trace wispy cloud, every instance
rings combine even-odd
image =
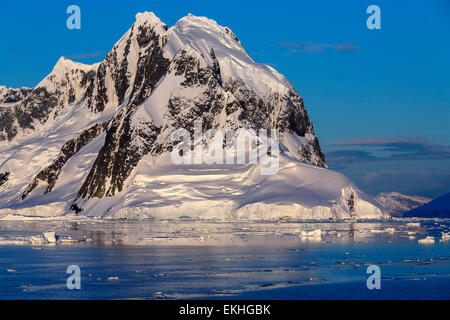
[[[421,137],[412,137],[405,136],[401,137],[382,137],[366,138],[340,141],[324,144],[334,150],[327,152],[327,160],[336,167],[344,167],[356,163],[374,161],[388,161],[411,160],[445,160],[450,159],[450,146],[437,144],[433,143],[429,140]]]
[[[369,161],[378,160],[382,159],[378,157],[369,152],[361,150],[357,150],[353,149],[354,150],[338,150],[327,153],[327,159],[331,156],[334,161],[338,160],[343,162],[352,163],[362,161]]]
[[[102,56],[107,53],[106,52],[100,51],[97,52],[87,53],[78,54],[74,54],[66,56],[67,58],[72,59],[78,59],[89,58],[93,58]]]
[[[359,47],[350,42],[337,44],[325,43],[319,43],[307,41],[301,41],[297,42],[285,42],[281,44],[281,47],[290,48],[290,54],[299,53],[305,53],[309,54],[318,53],[325,53],[329,50],[339,52],[353,52],[361,49]]]
[[[310,44],[310,42],[301,41],[299,42],[285,42],[280,45],[283,47],[298,47],[305,46]]]
[[[338,52],[351,52],[360,50],[360,48],[352,43],[348,42],[350,43],[344,43],[336,45],[334,49]]]
[[[405,144],[423,144],[432,143],[428,139],[420,137],[402,136],[396,137],[379,137],[363,138],[347,140],[337,141],[328,144],[333,145],[363,145],[368,146],[375,145],[377,146],[382,145]]]

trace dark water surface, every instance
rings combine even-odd
[[[450,241],[441,241],[441,232],[449,232],[449,220],[422,220],[419,226],[397,221],[374,223],[287,223],[276,224],[266,223],[254,224],[250,231],[247,224],[231,223],[167,222],[148,228],[142,226],[143,222],[105,224],[100,228],[94,224],[80,222],[76,229],[42,222],[36,223],[0,222],[0,235],[3,242],[23,240],[53,228],[62,238],[70,236],[71,242],[52,244],[0,244],[0,299],[176,299],[181,298],[238,299],[450,299]],[[65,272],[69,265],[78,265],[81,270],[81,290],[69,290],[65,284],[69,275]],[[378,265],[381,270],[381,290],[369,290],[366,285],[368,265]],[[301,230],[322,230],[322,237],[301,237]],[[433,235],[435,244],[419,244],[417,240]],[[156,236],[154,228],[165,232]]]

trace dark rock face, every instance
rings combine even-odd
[[[93,77],[88,87],[96,88],[96,92],[92,89],[87,91],[86,94],[88,107],[92,110],[91,111],[99,113],[103,111],[108,101],[106,86],[106,63],[102,62],[98,68],[95,77]]]
[[[13,88],[8,88],[10,89],[6,89],[3,95],[0,95],[0,103],[14,103],[22,100],[27,97],[29,93],[31,93],[33,89],[29,88],[21,88],[17,89]]]
[[[94,85],[95,81],[97,72],[93,70],[90,71],[85,73],[83,73],[82,79],[80,84],[84,87],[88,87],[87,88],[82,98],[83,101],[87,101],[88,106],[91,106],[91,111],[92,109],[92,104]]]
[[[319,142],[317,138],[314,138],[314,140],[303,146],[301,148],[300,152],[304,158],[306,160],[313,163],[318,166],[324,167],[326,168],[327,166],[325,160],[325,156],[320,147]],[[313,160],[313,154],[317,155],[318,159]]]
[[[33,92],[25,99],[21,105],[15,108],[15,115],[21,128],[34,129],[33,121],[38,120],[41,124],[47,121],[50,113],[58,104],[59,101],[58,98],[60,94],[58,91],[56,93],[52,94],[47,91],[47,89],[41,87],[33,90]]]
[[[170,61],[163,56],[162,49],[165,43],[166,39],[160,39],[160,36],[155,32],[149,32],[148,30],[146,37],[147,40],[144,42],[147,46],[143,53],[139,58],[137,65],[137,71],[130,99],[128,106],[134,108],[140,105],[151,93],[160,79],[166,74]]]
[[[88,176],[81,188],[73,206],[74,211],[79,210],[78,199],[96,197],[112,196],[123,190],[123,184],[142,157],[150,152],[159,133],[160,129],[149,123],[142,123],[137,127],[131,124],[131,116],[136,109],[151,93],[160,79],[166,74],[170,62],[162,55],[162,47],[164,43],[157,33],[150,29],[139,29],[138,38],[138,43],[145,48],[143,53],[139,58],[137,72],[130,97],[126,107],[115,116],[106,132],[105,144],[100,151]]]
[[[78,198],[83,198],[111,196],[122,190],[124,182],[141,158],[150,151],[151,147],[159,132],[158,129],[150,124],[146,124],[140,130],[131,130],[130,125],[132,110],[127,110],[123,109],[114,119],[106,132],[105,144],[101,149],[87,178],[79,191]],[[133,144],[134,139],[138,139],[145,143],[142,145]],[[111,186],[107,189],[107,182]]]
[[[255,130],[264,129],[277,128],[281,132],[295,132],[298,136],[303,137],[307,134],[315,135],[312,123],[304,106],[303,99],[295,92],[290,92],[286,95],[274,94],[268,97],[260,97],[250,90],[243,84],[238,81],[232,81],[224,84],[224,89],[230,92],[238,99],[239,107],[241,111],[239,119],[244,122],[247,126]],[[308,161],[312,161],[316,166],[326,167],[325,156],[320,147],[318,139],[316,137],[309,145],[301,147],[300,154]],[[281,114],[277,115],[277,109],[281,105],[285,106]],[[319,159],[314,161],[312,157],[313,153],[318,155]],[[233,112],[237,109],[231,106],[229,112]]]
[[[320,160],[316,165],[327,168],[328,167],[326,163],[325,156],[324,152],[322,151],[320,147],[318,138],[316,136],[314,140],[311,144],[310,144],[312,148],[317,155],[319,155]]]
[[[213,60],[213,65],[212,69],[215,77],[218,83],[221,87],[223,86],[221,74],[220,65],[216,57],[215,53],[213,49],[211,49],[210,55]]]
[[[129,85],[129,79],[127,75],[128,61],[127,59],[123,59],[120,63],[117,58],[117,52],[112,50],[112,54],[107,56],[108,62],[114,65],[114,68],[116,68],[120,71],[112,74],[118,98],[119,98],[119,104],[123,103],[126,91]],[[131,37],[127,41],[124,52],[124,56],[128,56],[131,42]]]
[[[352,193],[349,200],[348,199],[347,203],[350,213],[354,213],[355,210],[354,209],[355,201],[354,203],[355,197],[353,193]]]
[[[184,81],[180,84],[184,87],[203,86],[208,85],[208,83],[211,79],[211,68],[200,68],[200,59],[191,55],[184,50],[181,50],[176,56],[173,61],[172,65],[176,76],[180,76],[183,75]],[[214,76],[218,73],[220,76],[220,66],[215,64],[214,67],[213,74]],[[218,78],[213,77],[214,81]]]
[[[47,121],[50,114],[58,104],[59,100],[58,99],[60,94],[58,91],[54,93],[49,93],[43,86],[32,90],[21,103],[10,107],[7,106],[0,109],[0,141],[6,140],[11,141],[17,134],[17,128],[15,125],[15,121],[17,121],[18,127],[22,129],[34,129],[35,121],[42,124]]]
[[[0,141],[2,141],[6,140],[11,141],[13,137],[17,136],[17,130],[15,126],[14,127],[15,118],[14,109],[10,108],[2,107],[4,108],[0,108]]]
[[[174,96],[169,99],[168,111],[169,123],[166,127],[185,128],[193,134],[194,122],[201,119],[203,123],[203,129],[207,130],[214,127],[213,121],[215,116],[220,113],[226,102],[224,92],[220,85],[221,81],[220,76],[220,68],[215,62],[213,66],[201,67],[201,57],[191,55],[182,49],[174,58],[169,68],[169,72],[173,72],[177,76],[181,76],[185,80],[180,84],[184,87],[204,87],[204,91],[195,98],[190,99]],[[239,107],[235,101],[235,111]]]
[[[10,174],[9,172],[3,172],[5,173],[0,173],[0,187],[8,181],[8,178]]]
[[[38,173],[33,181],[22,194],[21,200],[24,200],[38,185],[40,181],[47,183],[47,187],[44,194],[51,192],[57,180],[61,170],[70,158],[80,151],[82,147],[86,146],[91,141],[102,133],[107,126],[109,121],[95,125],[83,131],[80,136],[71,140],[64,144],[57,159],[48,167]]]

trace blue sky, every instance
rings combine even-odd
[[[372,195],[382,191],[391,191],[435,197],[450,191],[450,46],[450,0],[420,1],[323,1],[194,1],[66,1],[50,1],[29,3],[0,0],[0,26],[2,33],[0,56],[0,84],[13,87],[34,86],[50,71],[61,55],[86,63],[99,62],[133,22],[135,14],[140,11],[153,11],[169,26],[188,13],[209,17],[232,29],[243,43],[248,53],[254,60],[273,66],[291,81],[303,97],[330,166],[344,173]],[[67,30],[66,25],[66,9],[71,3],[81,7],[81,30]],[[381,30],[369,30],[366,26],[366,7],[376,3],[381,9]]]

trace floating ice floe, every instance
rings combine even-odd
[[[46,237],[39,235],[35,235],[37,236],[33,236],[29,237],[28,242],[30,244],[45,244],[49,242],[44,238]]]
[[[442,235],[441,237],[441,241],[446,241],[450,240],[450,232],[448,233],[442,232],[441,235]]]
[[[71,244],[78,243],[78,240],[74,239],[70,238],[72,237],[68,237],[66,238],[58,238],[58,239],[57,243],[60,244]]]
[[[395,233],[395,228],[387,228],[383,230],[375,229],[370,230],[371,233]]]
[[[320,241],[322,236],[322,231],[319,229],[315,229],[317,230],[309,231],[300,231],[302,232],[298,235],[302,238],[310,240],[319,241]]]
[[[56,243],[56,241],[55,232],[44,232],[44,238],[47,242],[52,243]]]
[[[2,237],[0,237],[0,245],[27,245],[31,243],[27,240],[19,239],[10,239]]]
[[[78,243],[79,241],[70,237],[63,238],[59,236],[55,235],[55,232],[45,232],[41,235],[35,235],[24,237],[25,236],[7,237],[0,237],[0,245],[30,245],[35,246],[46,245],[65,244],[69,244]],[[38,250],[42,248],[37,247],[33,247],[33,250]]]
[[[423,239],[419,239],[418,242],[418,243],[425,244],[431,244],[435,243],[435,241],[434,237],[430,236],[427,237]]]
[[[413,223],[412,221],[411,223],[407,223],[406,226],[413,227],[420,227],[420,223],[418,221],[417,223],[415,222]]]

